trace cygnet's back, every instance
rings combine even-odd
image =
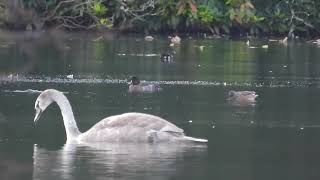
[[[159,117],[147,114],[139,113],[124,113],[126,114],[117,115],[106,118],[101,121],[95,125],[88,131],[84,133],[80,138],[81,141],[98,141],[121,142],[150,142],[173,141],[177,141],[184,137],[183,130],[179,128],[173,124]]]

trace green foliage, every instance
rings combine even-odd
[[[189,11],[189,13],[194,14],[197,12],[197,8],[195,2],[194,4],[193,0],[179,0],[177,4],[178,11],[177,13],[178,15],[186,13]]]
[[[256,14],[256,13],[255,9],[253,5],[250,1],[236,0],[226,0],[226,2],[225,3],[228,9],[227,14],[230,20],[239,24],[240,25],[246,25],[250,23],[256,23],[261,21],[265,19],[262,17],[258,17]]]
[[[76,1],[64,0],[22,0],[24,9],[37,13],[37,17],[41,17],[43,22],[48,25],[61,25],[69,29],[85,29],[101,25],[111,28],[129,28],[133,30],[162,31],[207,31],[219,34],[220,31],[226,34],[232,33],[239,34],[257,34],[261,32],[266,33],[294,35],[294,33],[307,34],[316,34],[320,35],[320,0],[282,0],[276,1],[254,0],[136,0],[80,0]],[[2,12],[6,12],[6,7],[4,4]],[[5,21],[6,17],[2,17],[0,20]]]
[[[208,24],[212,23],[214,19],[214,14],[213,10],[209,8],[210,7],[204,5],[200,5],[198,8],[198,14],[197,12],[198,19],[199,19],[201,23]]]
[[[160,27],[158,28],[176,29],[182,20],[181,14],[186,14],[182,12],[178,16],[177,1],[175,0],[159,0],[157,4],[156,3],[157,7],[155,11],[156,11],[159,15],[157,19],[160,21]],[[185,9],[182,10],[185,11]]]
[[[99,19],[100,24],[110,28],[113,26],[112,21],[111,21],[107,18],[103,18]]]
[[[108,10],[108,8],[103,5],[103,4],[99,2],[95,2],[91,7],[91,9],[94,15],[98,16],[102,16],[106,14]]]
[[[262,24],[264,27],[264,31],[268,32],[284,34],[287,34],[292,37],[294,33],[303,34],[315,33],[319,33],[318,29],[320,25],[319,17],[320,13],[319,9],[320,7],[320,1],[316,0],[290,0],[276,1],[266,2],[262,0],[256,0],[257,8],[265,18],[264,24]]]
[[[268,14],[270,15],[267,18],[267,24],[268,28],[269,28],[273,31],[277,31],[281,33],[288,32],[289,30],[288,22],[289,20],[288,16],[279,8],[274,8],[276,9],[272,9]]]

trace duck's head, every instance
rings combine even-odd
[[[234,91],[229,91],[228,96],[229,98],[233,98],[232,97],[236,96],[236,92]]]
[[[134,76],[131,78],[131,84],[134,85],[139,85],[140,83],[140,81],[138,77]]]
[[[53,101],[51,94],[52,94],[54,90],[49,89],[49,90],[44,91],[40,94],[35,102],[35,107],[34,105],[35,111],[34,123],[37,123],[42,113]]]

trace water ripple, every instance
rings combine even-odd
[[[313,79],[308,78],[304,78],[292,80],[285,79],[272,77],[273,78],[265,78],[262,80],[257,80],[240,82],[236,81],[235,82],[225,81],[205,81],[197,80],[185,81],[181,80],[163,81],[140,81],[146,83],[150,83],[162,85],[174,85],[207,86],[220,86],[243,87],[253,87],[257,88],[264,87],[275,88],[298,87],[305,88],[309,87],[313,87],[320,88],[320,79],[315,78]],[[103,78],[98,76],[76,76],[73,78],[69,78],[69,75],[62,75],[54,77],[45,76],[19,75],[0,75],[0,84],[11,83],[43,83],[66,84],[128,84],[128,79],[107,78]]]
[[[43,91],[31,89],[26,89],[28,90],[3,90],[3,92],[18,93],[26,93],[35,94],[39,94]]]

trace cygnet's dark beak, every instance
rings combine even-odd
[[[42,113],[42,111],[39,107],[38,109],[37,107],[34,119],[34,120],[35,125],[38,121]]]

